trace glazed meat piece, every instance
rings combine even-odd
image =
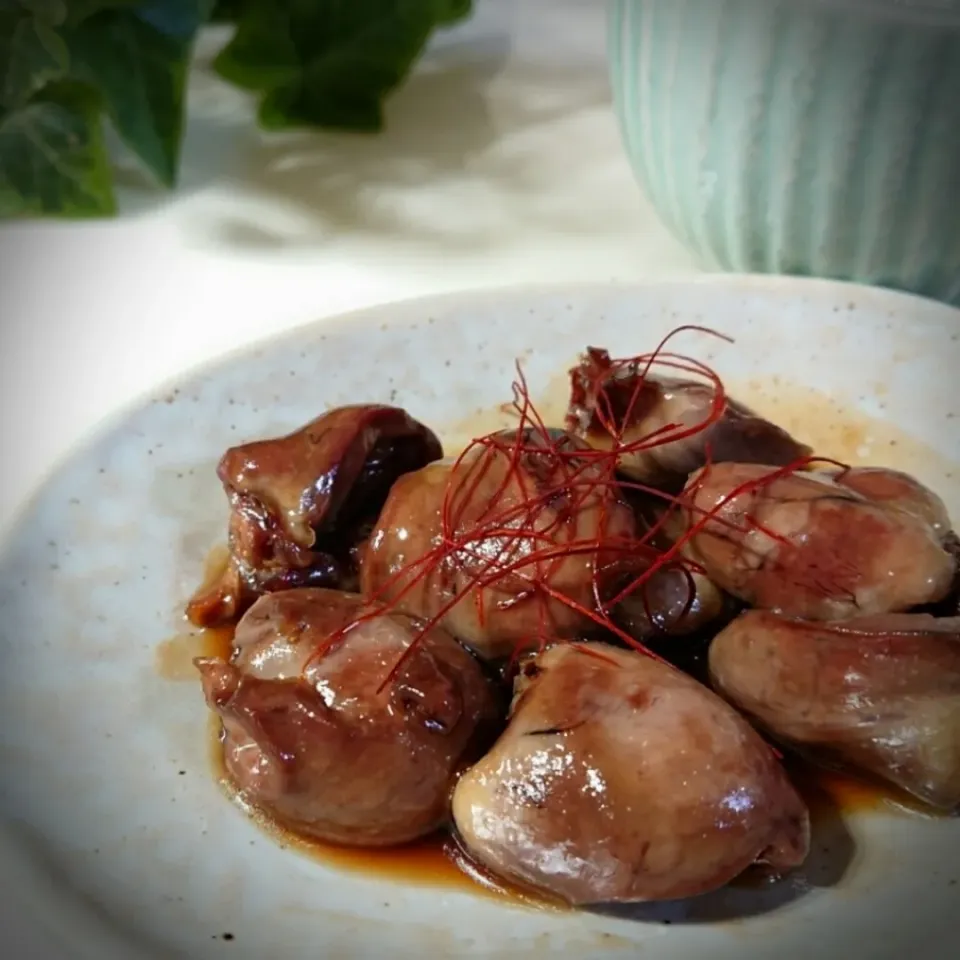
[[[433,629],[410,650],[420,628],[417,622],[401,615],[381,614],[357,622],[340,637],[336,632],[354,621],[364,608],[357,597],[320,589],[297,589],[261,597],[237,626],[233,663],[211,658],[197,661],[207,702],[223,721],[226,769],[244,798],[276,821],[300,834],[343,845],[376,846],[400,844],[428,834],[447,820],[452,782],[463,765],[476,756],[497,716],[491,690],[478,662],[442,629]],[[403,654],[409,652],[396,677],[380,690]]]
[[[287,591],[266,595],[255,602],[238,623],[233,637],[231,663],[246,674],[262,680],[297,680],[331,637],[361,617],[367,610],[360,595],[323,588],[295,588]]]
[[[188,605],[188,617],[198,627],[234,622],[260,594],[304,586],[350,586],[356,577],[354,556],[358,542],[366,535],[396,478],[442,457],[441,443],[431,431],[399,408],[375,405],[356,405],[331,410],[289,436],[245,444],[226,451],[217,469],[231,506],[229,533],[230,560],[221,577],[198,593]]]
[[[788,620],[764,611],[747,611],[714,639],[709,652],[710,675],[717,690],[776,737],[796,747],[811,758],[882,778],[933,806],[945,809],[960,809],[960,618],[940,619],[921,614],[893,614],[829,623]]]
[[[867,499],[886,506],[900,509],[912,514],[925,521],[940,539],[944,541],[952,529],[946,505],[939,496],[908,474],[882,467],[855,467],[822,472],[837,483],[855,491]]]
[[[752,606],[806,619],[829,620],[902,610],[940,600],[949,592],[956,564],[927,522],[910,512],[873,502],[823,475],[796,472],[778,476],[772,465],[715,464],[692,478],[683,496],[692,508],[684,510],[686,523],[693,534],[689,542],[691,554],[716,584]]]
[[[610,450],[622,444],[634,444],[656,434],[660,437],[644,449],[625,451],[619,456],[618,469],[633,482],[673,489],[681,486],[689,474],[705,465],[708,444],[713,462],[765,463],[784,466],[811,454],[811,450],[777,426],[753,413],[746,407],[728,398],[719,421],[693,435],[671,440],[667,439],[709,420],[716,396],[713,386],[695,381],[644,375],[638,363],[611,359],[606,350],[588,348],[579,365],[571,370],[571,396],[567,419],[568,429],[597,449]]]
[[[675,669],[643,655],[602,644],[566,644],[553,647],[524,667],[508,728],[488,754],[460,778],[453,796],[454,823],[470,853],[498,875],[548,892],[573,904],[661,900],[688,897],[721,887],[756,862],[782,872],[803,862],[809,846],[809,813],[770,748],[741,716],[705,687]]]
[[[637,640],[643,641],[658,637],[680,637],[698,633],[729,614],[731,604],[722,591],[690,559],[689,550],[681,546],[676,560],[664,565],[615,606],[612,612],[615,621]],[[671,522],[673,513],[666,513],[664,503],[648,498],[633,497],[630,501],[636,515],[638,532],[654,550],[664,554],[676,544],[675,524]],[[679,532],[684,530],[681,522]]]
[[[661,636],[683,637],[699,632],[718,620],[727,608],[724,595],[708,577],[698,571],[688,569],[681,565],[673,565],[657,571],[648,580],[616,606],[613,617],[630,635],[640,641]]]
[[[585,611],[596,611],[596,600],[612,588],[623,548],[633,542],[634,516],[614,485],[608,482],[603,468],[575,455],[586,446],[558,430],[547,439],[536,429],[498,433],[490,444],[473,446],[457,463],[434,464],[400,479],[393,487],[364,553],[360,579],[364,596],[424,618],[438,617],[450,632],[487,660],[510,656],[519,644],[580,636],[594,625]]]

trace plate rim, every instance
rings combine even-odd
[[[189,364],[126,400],[83,430],[38,476],[27,494],[0,525],[0,553],[19,530],[25,518],[55,476],[78,454],[105,439],[135,414],[171,392],[182,383],[213,373],[245,355],[254,355],[272,345],[290,341],[320,327],[337,327],[380,316],[392,309],[406,311],[422,305],[427,308],[434,304],[438,310],[466,301],[481,305],[509,297],[595,295],[611,291],[640,293],[658,289],[669,290],[691,286],[742,289],[744,293],[761,293],[774,296],[789,295],[797,288],[827,294],[831,291],[885,300],[904,308],[911,304],[926,311],[953,317],[960,327],[960,307],[906,291],[843,280],[780,274],[709,272],[690,276],[674,276],[636,280],[576,281],[556,281],[471,287],[444,292],[385,300],[295,324],[284,329],[266,333],[201,361]]]

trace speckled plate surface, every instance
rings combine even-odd
[[[223,448],[241,440],[291,429],[330,405],[351,401],[395,401],[440,428],[508,399],[514,359],[522,356],[535,393],[545,390],[587,341],[623,354],[643,351],[679,323],[705,323],[737,338],[734,347],[691,336],[677,346],[710,362],[751,400],[816,442],[855,459],[909,466],[939,490],[960,518],[960,390],[960,313],[913,298],[837,284],[760,278],[730,278],[632,287],[549,288],[458,296],[387,306],[300,330],[195,373],[128,413],[92,445],[76,452],[35,498],[0,554],[0,762],[2,766],[2,868],[5,910],[0,946],[42,933],[62,957],[137,960],[142,957],[239,958],[486,956],[713,958],[819,957],[953,958],[960,893],[960,823],[880,810],[861,813],[817,836],[809,866],[790,882],[765,890],[737,889],[688,903],[611,915],[536,912],[458,891],[411,887],[335,870],[276,845],[227,802],[211,777],[206,714],[196,682],[171,680],[157,671],[157,646],[182,628],[178,610],[201,574],[204,555],[223,536],[226,509],[213,469]]]

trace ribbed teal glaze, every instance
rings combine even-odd
[[[897,287],[960,305],[960,30],[921,25],[864,12],[849,13],[809,0],[609,0],[609,49],[613,95],[625,147],[642,188],[669,229],[712,264],[733,270],[818,275]]]

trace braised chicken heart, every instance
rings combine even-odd
[[[690,550],[683,545],[676,548],[677,532],[672,521],[673,511],[668,511],[662,501],[634,496],[628,498],[637,518],[638,536],[660,556],[675,548],[677,557],[658,568],[613,607],[612,614],[615,621],[633,637],[640,641],[671,637],[686,637],[701,632],[732,614],[732,602],[690,558]],[[644,564],[637,564],[635,577],[645,574]]]
[[[940,619],[921,614],[890,614],[828,623],[786,619],[765,611],[747,611],[715,637],[709,652],[709,668],[715,689],[774,736],[799,749],[808,758],[879,777],[935,807],[960,810],[960,618]]]
[[[950,518],[945,504],[938,495],[907,473],[882,467],[852,467],[821,472],[839,484],[855,491],[870,501],[905,511],[926,522],[941,541],[945,540],[951,531]]]
[[[678,670],[643,655],[604,644],[556,645],[527,664],[517,683],[517,693],[508,727],[489,753],[461,777],[454,792],[453,812],[457,830],[470,853],[497,875],[548,892],[573,904],[664,900],[691,896],[721,887],[756,862],[781,872],[804,862],[809,846],[809,813],[773,753],[751,726],[715,694]]]
[[[558,430],[547,436],[532,428],[519,435],[509,431],[496,435],[494,443],[474,447],[456,463],[440,462],[400,478],[393,487],[365,550],[361,566],[362,593],[368,598],[424,618],[438,617],[451,633],[487,660],[509,656],[525,643],[574,637],[592,629],[589,613],[612,587],[617,562],[632,540],[635,527],[632,511],[599,467],[575,455],[586,446]]]
[[[274,591],[306,586],[353,587],[356,581],[355,554],[397,477],[442,457],[442,448],[434,432],[398,408],[378,405],[354,405],[331,410],[286,437],[248,443],[228,450],[219,462],[218,473],[230,503],[229,541],[230,561],[220,578],[193,598],[187,609],[189,619],[199,627],[234,622],[258,596]]]
[[[708,383],[650,375],[636,362],[612,360],[606,350],[590,347],[577,367],[571,369],[571,393],[567,419],[568,429],[597,449],[610,450],[649,439],[641,448],[623,451],[618,458],[618,469],[632,481],[668,488],[680,487],[689,475],[706,464],[708,448],[712,462],[766,463],[785,466],[806,456],[812,451],[780,428],[730,398],[723,399],[723,413],[715,423],[699,431],[692,429],[707,422],[717,401],[716,388]]]
[[[497,714],[491,689],[477,661],[442,629],[433,628],[420,640],[418,622],[402,615],[383,614],[357,619],[364,608],[358,597],[308,587],[272,594],[257,600],[237,626],[232,662],[210,658],[197,660],[207,701],[223,722],[226,769],[245,800],[300,834],[343,845],[374,846],[401,844],[432,832],[447,820],[452,783],[463,764],[471,760]],[[402,656],[406,657],[393,680],[389,677]]]
[[[957,564],[928,522],[916,513],[869,499],[826,476],[810,472],[784,473],[769,465],[726,463],[712,465],[692,477],[684,493],[691,557],[701,564],[712,581],[749,605],[807,619],[827,620],[904,610],[943,599],[950,589]]]

